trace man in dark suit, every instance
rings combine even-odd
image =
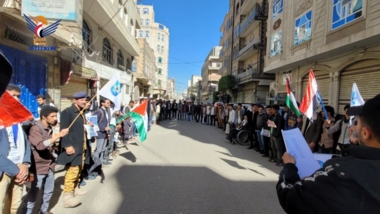
[[[257,151],[259,151],[259,147],[258,143],[254,143],[255,137],[254,139],[255,131],[256,122],[258,111],[258,105],[254,103],[253,105],[252,103],[252,111],[245,112],[248,118],[249,129],[250,135],[249,133],[250,146],[246,149],[254,149]]]
[[[71,107],[69,107],[62,111],[60,128],[63,129],[69,128],[69,132],[66,136],[61,138],[61,152],[57,160],[57,164],[69,166],[64,178],[63,202],[64,208],[70,208],[78,206],[81,203],[79,198],[74,196],[84,195],[85,191],[77,188],[80,174],[81,176],[81,171],[85,163],[89,165],[90,155],[90,148],[84,128],[84,126],[87,122],[84,113],[84,109],[87,103],[86,99],[87,95],[86,92],[78,92],[73,95],[74,101]]]
[[[274,116],[273,121],[276,126],[276,128],[272,127],[271,131],[272,149],[274,148],[274,152],[277,157],[277,166],[283,166],[282,157],[285,152],[285,146],[283,141],[281,129],[282,130],[284,126],[284,120],[283,116],[280,115],[279,112],[280,107],[277,105],[273,105]]]

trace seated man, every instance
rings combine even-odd
[[[232,141],[232,140],[236,138],[238,134],[241,130],[249,130],[248,123],[248,116],[246,115],[244,115],[244,118],[241,124],[236,127],[236,128],[231,130],[229,134],[226,138],[226,139],[230,140],[231,143]]]

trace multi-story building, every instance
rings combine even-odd
[[[70,63],[68,67],[62,68],[61,58],[69,58],[71,63],[75,53],[81,50],[82,44],[82,34],[81,30],[82,20],[83,1],[81,0],[63,3],[58,7],[43,5],[34,5],[35,1],[29,0],[16,1],[16,0],[0,1],[0,48],[11,63],[13,67],[13,74],[11,82],[22,87],[21,99],[22,103],[32,112],[35,117],[38,116],[36,96],[40,94],[46,95],[49,102],[56,104],[58,108],[60,107],[61,93],[61,85],[66,83],[62,79],[62,69],[68,68],[69,71],[75,66]],[[59,27],[54,33],[47,36],[43,39],[46,46],[55,47],[45,51],[34,50],[35,42],[39,40],[34,33],[34,30],[28,28],[27,19],[30,19],[34,25],[38,15],[46,18],[48,23],[44,20],[40,20],[45,28],[60,19]],[[75,74],[78,79],[87,83],[96,76],[95,71],[82,72],[81,66],[77,66],[78,70]],[[44,45],[39,42],[40,47]],[[34,11],[40,11],[38,14]]]
[[[140,53],[136,60],[137,60],[136,71],[133,75],[134,83],[135,83],[134,87],[134,91],[135,97],[147,97],[152,94],[153,96],[153,87],[157,84],[156,79],[157,66],[156,65],[156,58],[153,50],[144,38],[137,39],[140,49]],[[155,95],[159,98],[159,93]]]
[[[220,51],[220,55],[219,58],[222,63],[221,67],[219,70],[219,75],[224,76],[228,74],[232,74],[231,59],[231,50],[232,44],[231,46],[232,40],[232,29],[234,29],[230,26],[233,26],[232,21],[233,21],[232,17],[233,11],[233,4],[231,0],[230,1],[230,5],[228,13],[225,15],[224,20],[220,28],[220,32],[222,33],[219,44],[222,48]]]
[[[176,99],[175,94],[175,79],[171,78],[169,78],[167,82],[167,91],[166,96],[167,94],[166,99],[168,99],[172,100]]]
[[[138,5],[138,10],[140,14],[141,20],[141,29],[137,31],[136,38],[145,38],[149,44],[153,48],[156,58],[156,64],[158,68],[156,75],[157,81],[157,86],[154,90],[154,94],[160,94],[167,98],[165,94],[167,89],[168,73],[169,51],[169,29],[162,24],[155,22],[155,15],[153,6],[147,5]]]
[[[265,103],[267,94],[269,90],[269,83],[274,80],[274,75],[264,74],[264,58],[266,54],[266,30],[267,8],[267,0],[230,0],[230,10],[226,16],[227,21],[225,20],[221,28],[226,30],[221,40],[225,43],[222,50],[223,54],[221,58],[223,63],[220,73],[226,73],[234,75],[236,80],[236,85],[233,90],[228,93],[232,97],[234,102],[252,103],[256,102],[261,103]],[[229,56],[226,55],[225,51],[230,52]],[[228,49],[224,50],[226,45]],[[228,35],[226,39],[224,35]]]
[[[202,88],[198,87],[200,86],[202,81],[202,77],[200,76],[198,76],[192,75],[191,79],[189,80],[188,81],[187,97],[190,99],[191,96],[194,95],[196,99],[196,101],[199,101],[201,99],[200,90]]]
[[[265,73],[276,73],[276,81],[271,84],[271,97],[284,97],[286,93],[285,84],[286,75],[291,76],[292,88],[298,101],[300,101],[305,93],[309,70],[313,69],[319,88],[319,92],[325,104],[333,106],[339,113],[343,113],[343,106],[350,103],[352,83],[356,82],[364,99],[368,99],[379,93],[380,89],[378,82],[380,78],[380,27],[380,15],[377,10],[380,6],[380,1],[358,0],[338,0],[330,1],[302,0],[292,1],[277,0],[269,2],[269,15],[267,36],[270,40],[267,47],[268,54],[266,58]]]
[[[214,91],[215,93],[218,89],[218,82],[220,78],[219,71],[221,67],[222,62],[221,64],[219,57],[221,48],[223,48],[220,46],[216,46],[211,49],[211,50],[208,55],[203,66],[202,67],[202,80],[201,87],[202,85],[201,96],[201,100],[204,102],[213,102],[212,95]]]
[[[132,1],[120,1],[107,1],[103,2],[97,1],[92,2],[84,1],[82,29],[83,42],[82,51],[80,52],[81,56],[76,56],[78,61],[85,67],[96,71],[97,75],[97,84],[92,84],[88,85],[92,88],[92,94],[95,95],[97,90],[101,89],[116,73],[120,73],[120,82],[122,86],[122,103],[127,104],[130,99],[135,99],[132,94],[133,88],[134,87],[131,68],[135,57],[139,56],[139,47],[135,38],[136,29],[140,29],[140,19],[137,10],[136,0]],[[65,86],[66,98],[70,99],[70,95],[75,87],[79,87],[76,81],[70,81]]]

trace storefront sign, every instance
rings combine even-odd
[[[21,13],[30,16],[38,16],[38,15],[46,17],[48,19],[59,19],[79,22],[79,5],[83,0],[43,0],[45,1],[37,0],[22,0],[22,9]]]

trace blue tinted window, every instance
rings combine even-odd
[[[362,16],[363,0],[333,0],[332,22],[332,28],[333,30],[342,26]]]
[[[272,35],[271,40],[271,50],[270,55],[271,57],[274,56],[278,55],[281,51],[282,39],[282,31],[278,31],[278,32]]]
[[[282,13],[283,9],[283,0],[275,0],[273,1],[272,14],[272,18],[275,19],[278,15]]]
[[[294,35],[295,33],[294,40],[294,45],[297,45],[302,43],[308,40],[310,40],[311,36],[312,24],[312,11],[309,11],[304,15],[295,20],[295,30]]]

